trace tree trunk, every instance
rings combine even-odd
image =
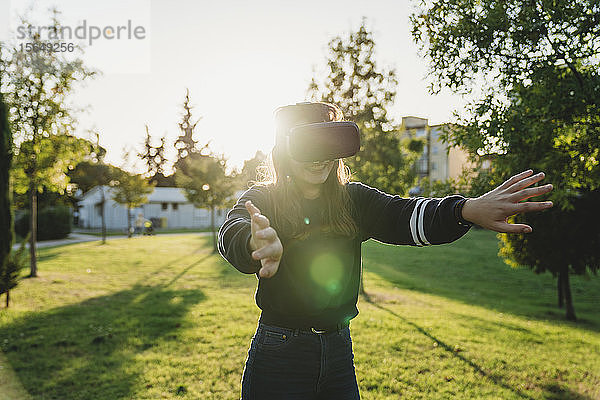
[[[130,238],[132,237],[131,226],[131,216],[130,207],[128,204],[127,211],[127,224],[128,238]]]
[[[9,298],[10,298],[9,296],[10,290],[7,290],[6,293],[6,308],[10,307],[9,306]]]
[[[218,253],[216,236],[215,227],[215,208],[213,204],[211,207],[211,228],[213,240],[213,253]]]
[[[369,299],[369,295],[366,292],[364,288],[364,277],[363,279],[364,273],[364,267],[361,259],[361,267],[359,285],[359,295],[361,295]]]
[[[362,273],[360,277],[359,290],[359,294],[364,295],[365,293],[363,280]]]
[[[12,189],[10,173],[12,162],[12,154],[13,138],[8,125],[7,108],[4,102],[3,96],[0,92],[0,277],[6,268],[8,269],[8,258],[11,252],[13,237],[13,228],[11,200],[11,193]],[[7,279],[7,287],[10,279]]]
[[[106,244],[106,234],[105,215],[105,209],[104,211],[105,201],[104,189],[102,186],[101,191],[101,222],[102,240],[102,244]]]
[[[30,249],[29,247],[30,255],[30,277],[37,277],[37,269],[36,246],[37,220],[37,191],[35,186],[33,177],[30,177],[29,193],[30,207]]]
[[[427,128],[426,127],[427,133],[427,170],[428,186],[428,190],[430,194],[431,192],[432,185],[431,170],[431,129]]]
[[[564,297],[563,288],[563,283],[562,276],[559,272],[559,274],[557,278],[558,300],[558,308],[562,308],[564,303],[563,301]]]
[[[572,301],[571,291],[570,287],[569,274],[568,267],[562,269],[559,273],[562,277],[563,286],[562,288],[563,290],[566,309],[566,319],[572,321],[576,321],[576,317]]]

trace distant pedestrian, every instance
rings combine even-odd
[[[138,215],[136,219],[134,224],[135,228],[134,233],[137,234],[141,235],[143,233],[144,223],[146,221],[142,213],[138,213]]]

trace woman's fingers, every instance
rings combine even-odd
[[[270,222],[267,217],[263,216],[258,208],[249,200],[244,203],[247,210],[251,217],[251,232],[252,236],[250,240],[250,249],[256,249],[262,246],[264,242],[256,233],[269,227]]]
[[[270,222],[267,217],[261,214],[257,213],[256,213],[251,216],[252,223],[258,224],[257,225],[258,229],[264,229],[270,226]]]
[[[523,189],[518,191],[511,195],[516,203],[517,202],[533,197],[539,196],[550,192],[553,188],[552,183],[547,185],[539,186],[536,187]]]
[[[266,258],[280,259],[282,254],[282,248],[281,244],[278,239],[277,241],[272,242],[261,248],[253,252],[252,253],[252,257],[257,260],[260,260]]]
[[[268,218],[261,214],[261,211],[249,200],[244,203],[247,210],[251,217],[252,222],[258,224],[259,229],[267,228],[270,224]]]
[[[259,277],[264,278],[269,278],[275,275],[278,269],[283,251],[283,247],[275,234],[275,240],[262,248],[253,252],[252,255],[253,258],[261,261],[262,268],[259,271]]]
[[[533,173],[533,170],[529,169],[529,170],[524,171],[510,178],[497,188],[502,189],[506,189],[513,185],[515,183],[525,178]]]
[[[277,234],[275,230],[271,227],[267,227],[267,228],[259,230],[255,233],[257,238],[262,240],[271,241],[275,240],[277,238]]]
[[[260,210],[249,200],[244,203],[247,210],[251,217],[251,220],[253,224],[253,231],[257,229],[263,229],[267,227],[269,225],[263,226],[265,221],[258,217],[262,215],[261,214]],[[254,224],[258,224],[255,227]],[[268,224],[268,219],[266,221]]]
[[[516,182],[508,187],[508,192],[513,193],[517,192],[532,185],[533,184],[540,181],[545,178],[545,174],[542,172],[538,172],[540,173],[534,175],[527,178],[522,179]]]
[[[258,213],[260,214],[261,213],[259,209],[249,200],[245,202],[245,206],[250,215],[252,215]]]
[[[270,278],[275,275],[278,269],[280,261],[278,260],[262,260],[262,267],[259,271],[259,276],[262,278]]]
[[[548,193],[553,189],[552,184],[534,187],[528,187],[545,178],[544,172],[533,175],[533,170],[528,170],[515,175],[493,190],[475,199],[468,199],[463,208],[463,217],[468,220],[488,229],[505,233],[528,233],[533,230],[530,226],[523,224],[510,224],[505,221],[509,216],[526,212],[545,210],[553,206],[552,201],[532,202],[520,202],[523,200]]]
[[[497,222],[490,228],[496,231],[502,233],[512,233],[516,234],[521,233],[531,233],[532,229],[531,226],[524,224],[510,224],[506,222]]]
[[[505,221],[496,221],[488,228],[495,231],[503,233],[531,233],[532,230],[531,226],[524,224],[510,224]],[[516,204],[512,210],[511,215],[528,212],[537,211],[541,211],[553,207],[553,204],[550,200],[546,202],[525,202]]]
[[[546,202],[527,202],[519,203],[515,205],[516,210],[515,213],[522,213],[536,211],[541,211],[552,207],[554,205],[550,200]]]
[[[281,243],[274,228],[271,227],[269,219],[265,216],[261,214],[260,210],[249,200],[243,203],[251,217],[252,227],[252,241],[259,246],[264,246],[252,252],[252,258],[256,260],[260,260],[262,266],[259,271],[260,278],[269,278],[275,275],[278,269],[281,257],[283,252],[283,248]]]

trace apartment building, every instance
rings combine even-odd
[[[427,120],[429,119],[411,116],[402,117],[402,123],[400,129],[400,134],[402,138],[407,137],[421,138],[425,139],[426,144],[423,150],[423,154],[417,162],[417,171],[419,178],[429,177],[433,181],[444,181],[450,179],[457,179],[460,175],[464,167],[470,165],[468,161],[468,153],[459,147],[451,146],[442,142],[441,136],[445,129],[451,129],[451,125],[447,124],[429,125]]]

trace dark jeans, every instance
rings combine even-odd
[[[360,400],[355,373],[350,332],[348,327],[329,333],[320,334],[272,326],[260,323],[252,340],[242,379],[242,400]]]

